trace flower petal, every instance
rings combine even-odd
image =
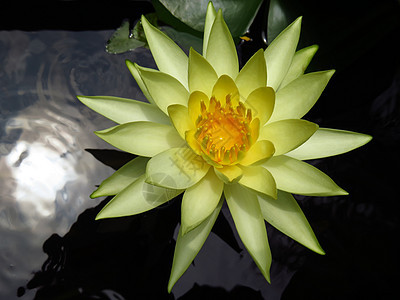
[[[285,119],[298,119],[304,116],[314,105],[322,93],[330,79],[334,73],[333,69],[328,71],[324,71],[305,74],[294,80],[276,93],[275,104],[274,111],[269,122]]]
[[[215,20],[217,14],[215,9],[211,1],[208,3],[206,15],[204,28],[203,47],[203,52],[202,54],[205,58],[206,56],[206,55],[208,44],[210,33]]]
[[[226,75],[221,75],[218,79],[213,88],[212,92],[212,96],[214,96],[221,104],[223,107],[226,103],[226,96],[229,95],[231,100],[234,107],[238,105],[240,98],[239,91],[235,83],[232,78]]]
[[[189,65],[188,78],[189,84],[188,82],[190,92],[199,91],[203,92],[209,97],[211,97],[212,88],[217,80],[218,77],[215,71],[210,64],[204,57],[198,54],[192,47],[189,52]]]
[[[96,218],[97,219],[128,216],[138,214],[152,209],[166,202],[180,194],[183,190],[166,189],[148,184],[145,181],[145,176],[144,174],[132,183],[111,200],[107,204],[99,213]]]
[[[364,134],[348,131],[325,128],[319,128],[309,140],[294,150],[285,155],[301,160],[315,159],[332,156],[348,152],[357,148],[369,142],[372,138],[371,136]]]
[[[271,172],[276,182],[278,189],[295,194],[315,196],[347,195],[348,193],[335,184],[333,180],[324,173],[316,168],[304,162],[283,155],[279,156],[273,157],[261,165]]]
[[[183,51],[175,42],[162,32],[148,22],[146,18],[142,16],[141,20],[143,28],[145,32],[146,38],[155,61],[160,71],[164,72],[179,80],[181,84],[187,88],[188,84],[187,76],[188,72],[188,59],[186,55]]]
[[[238,59],[235,45],[230,32],[222,16],[222,12],[220,9],[217,14],[210,33],[207,48],[206,54],[206,58],[213,67],[216,72],[218,76],[225,74],[232,78],[236,78],[239,68]]]
[[[289,83],[300,76],[303,75],[308,65],[318,49],[318,45],[313,45],[302,49],[298,51],[294,54],[292,62],[286,75],[282,81],[280,88],[281,89]]]
[[[218,204],[222,194],[224,184],[218,178],[215,174],[213,168],[210,168],[207,174],[196,184],[186,190],[182,200],[181,216],[182,218],[181,227],[183,235],[196,227],[201,223],[214,211]]]
[[[187,89],[175,78],[165,73],[155,70],[144,68],[138,66],[139,71],[142,79],[146,86],[151,96],[158,107],[167,115],[167,107],[173,104],[180,104],[186,106],[189,96]]]
[[[191,120],[195,123],[198,118],[201,114],[201,102],[203,102],[208,108],[209,104],[209,97],[204,93],[200,91],[195,91],[190,94],[190,95],[188,103],[188,112]]]
[[[223,166],[222,168],[218,168],[214,167],[215,174],[217,175],[220,180],[227,184],[235,183],[239,181],[243,174],[243,173],[242,169],[235,165],[230,165],[232,166]]]
[[[134,78],[138,85],[141,90],[146,98],[150,103],[155,104],[155,103],[150,94],[147,88],[142,79],[138,69],[138,65],[131,62],[132,61],[126,60],[126,64],[130,72]],[[152,70],[149,68],[147,68],[149,70]],[[146,69],[146,68],[142,67],[144,69]]]
[[[267,80],[267,73],[266,66],[263,49],[261,49],[252,56],[241,70],[235,80],[235,82],[240,92],[243,103],[245,100],[251,92],[261,87],[265,87]]]
[[[144,157],[136,157],[127,163],[102,182],[98,189],[91,194],[90,197],[93,198],[104,196],[116,195],[129,185],[138,179],[142,175],[144,174],[146,169],[146,165],[149,159]]]
[[[209,217],[205,219],[202,223],[191,231],[186,233],[184,236],[182,233],[182,228],[180,228],[177,239],[175,249],[172,268],[170,277],[168,285],[168,292],[172,292],[171,291],[174,285],[177,281],[183,274],[192,262],[200,250],[207,238],[217,218],[223,204],[223,200],[221,199],[218,205]]]
[[[225,185],[224,190],[225,197],[239,235],[243,243],[267,281],[270,282],[270,278],[269,271],[272,259],[267,237],[266,228],[256,194],[237,184],[233,184],[231,185]]]
[[[294,197],[289,193],[278,191],[278,195],[277,200],[264,195],[258,194],[258,199],[264,219],[273,226],[288,236],[317,253],[321,254],[325,254],[318,241],[311,227]]]
[[[263,139],[268,140],[272,142],[275,148],[275,156],[281,155],[286,153],[296,148],[302,144],[306,141],[315,133],[318,128],[317,124],[305,120],[293,119],[288,119],[269,123],[261,128],[260,132],[259,139]]]
[[[269,87],[261,87],[256,89],[249,94],[245,103],[246,107],[251,108],[253,118],[258,118],[262,127],[269,119],[272,115],[275,103],[275,93],[273,89]]]
[[[270,141],[264,140],[259,140],[246,152],[244,158],[239,162],[241,165],[248,166],[257,163],[259,163],[269,158],[274,155],[275,150],[274,146]]]
[[[148,163],[146,173],[147,175],[146,182],[163,187],[177,189],[184,189],[194,185],[202,179],[206,174],[210,166],[199,156],[194,153],[191,149],[187,147],[175,148],[169,149],[153,157]]]
[[[113,128],[95,132],[95,134],[108,143],[124,151],[138,155],[147,157],[151,157],[157,154],[173,147],[180,147],[184,142],[177,132],[172,126],[149,122],[133,122],[131,123],[127,123],[113,127]]]
[[[300,34],[301,24],[302,17],[299,17],[276,37],[272,42],[266,49],[264,54],[267,67],[267,86],[271,87],[276,91],[277,91],[290,66],[293,57],[297,46]]]
[[[185,135],[186,131],[188,131],[194,128],[194,124],[192,120],[190,119],[188,111],[188,108],[182,105],[176,104],[168,107],[168,113],[175,128],[183,139],[185,139]]]
[[[276,184],[274,179],[270,172],[266,169],[260,166],[254,166],[250,167],[242,167],[243,175],[239,181],[239,184],[243,185],[256,191],[269,196],[275,198],[277,197],[277,193]]]
[[[77,98],[84,104],[102,115],[119,124],[137,121],[149,121],[164,124],[170,124],[170,122],[166,116],[159,110],[157,106],[139,101],[129,99],[107,96],[78,96]]]

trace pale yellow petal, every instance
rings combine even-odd
[[[176,104],[174,105],[170,105],[168,108],[168,113],[172,122],[172,123],[179,134],[184,140],[185,138],[187,130],[188,131],[194,129],[194,125],[193,121],[189,118],[188,108],[182,105]]]
[[[252,114],[253,118],[258,118],[262,127],[269,119],[272,115],[275,103],[275,93],[273,89],[269,87],[262,87],[253,91],[249,94],[245,103],[246,107],[251,109]]]
[[[274,145],[269,141],[265,140],[259,140],[246,152],[243,159],[238,162],[242,165],[247,166],[257,163],[261,163],[266,160],[273,156],[273,155],[275,151]]]
[[[214,167],[215,174],[217,175],[220,180],[227,184],[235,183],[239,181],[243,174],[243,172],[241,168],[235,165],[230,165],[232,166],[224,166],[220,168],[218,168]]]
[[[207,9],[205,23],[204,28],[203,47],[203,52],[202,54],[205,58],[206,56],[206,55],[208,44],[210,34],[212,26],[213,26],[217,13],[214,7],[212,2],[210,1],[208,4]]]
[[[217,74],[210,64],[206,59],[191,48],[189,54],[189,69],[188,74],[189,88],[189,92],[200,91],[204,93],[209,97],[211,97],[212,89],[218,78]]]
[[[226,98],[227,96],[231,99],[233,106],[237,106],[240,99],[240,97],[238,89],[235,83],[232,78],[226,75],[221,75],[218,79],[213,88],[212,92],[212,96],[216,98],[216,100],[220,101],[222,106],[224,106],[226,102]]]
[[[275,156],[281,155],[286,153],[296,148],[305,142],[315,133],[318,128],[317,124],[305,120],[293,119],[288,119],[270,123],[261,128],[259,138],[260,139],[268,140],[272,142],[275,148]]]
[[[206,108],[208,108],[209,104],[209,98],[205,93],[198,91],[196,91],[191,93],[189,98],[188,105],[188,112],[191,120],[195,123],[198,118],[201,114],[201,103],[203,102]]]
[[[262,49],[258,50],[249,60],[241,70],[235,80],[235,82],[239,90],[241,96],[241,100],[244,102],[250,93],[258,88],[266,86],[267,78],[266,64],[265,62],[264,53]]]
[[[277,195],[277,190],[275,181],[273,177],[269,171],[261,166],[252,166],[250,167],[241,167],[243,171],[243,175],[239,181],[239,184],[245,186],[263,194],[265,194],[275,199]]]

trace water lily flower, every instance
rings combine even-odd
[[[319,196],[344,195],[348,194],[325,174],[303,160],[322,158],[347,152],[367,143],[371,136],[342,130],[319,128],[317,124],[301,119],[317,101],[334,72],[330,70],[303,74],[317,49],[313,46],[296,51],[300,33],[301,17],[288,26],[265,50],[261,49],[254,54],[240,71],[235,45],[220,9],[217,13],[210,2],[206,14],[202,55],[191,49],[188,56],[167,36],[149,23],[144,16],[141,20],[147,40],[158,70],[142,67],[127,60],[127,66],[150,103],[128,99],[105,96],[79,96],[80,101],[120,125],[96,133],[100,138],[120,149],[138,156],[106,179],[91,196],[95,197],[115,195],[98,215],[97,219],[134,215],[150,210],[183,193],[181,220],[168,287],[169,291],[189,266],[206,240],[225,200],[227,204],[242,242],[265,278],[270,281],[269,271],[272,260],[264,220],[285,234],[317,253],[324,254],[307,220],[292,194]]]

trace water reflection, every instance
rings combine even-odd
[[[64,235],[80,214],[87,208],[97,205],[100,200],[93,200],[88,197],[96,185],[112,173],[112,169],[101,164],[88,153],[84,148],[111,148],[93,135],[94,130],[109,127],[112,123],[80,104],[74,96],[78,94],[102,94],[144,99],[124,65],[125,56],[112,56],[104,53],[104,45],[111,32],[67,32],[51,31],[33,32],[9,31],[0,33],[0,143],[0,264],[2,268],[0,275],[0,299],[14,299],[17,295],[17,288],[26,284],[35,270],[39,270],[46,257],[42,250],[43,242],[54,233]],[[153,64],[147,51],[139,51],[128,56],[133,60],[137,55],[144,64]],[[34,290],[26,293],[25,298],[33,298]]]

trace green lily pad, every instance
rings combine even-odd
[[[113,54],[118,54],[133,50],[146,44],[143,41],[136,39],[130,31],[129,21],[124,21],[122,25],[117,29],[107,43],[106,48],[106,52]],[[136,32],[137,36],[140,35]]]

